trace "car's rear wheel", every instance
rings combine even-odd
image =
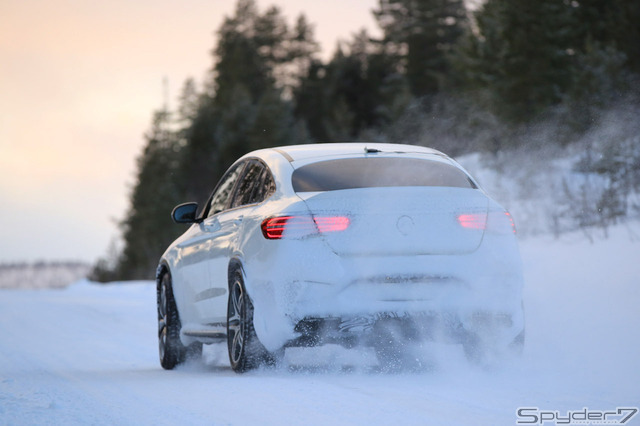
[[[231,274],[227,318],[227,337],[229,358],[232,369],[237,372],[244,372],[258,367],[261,363],[270,364],[275,364],[276,360],[273,354],[269,353],[258,340],[253,323],[253,306],[245,288],[243,277],[240,270],[236,270]]]
[[[468,361],[476,365],[490,367],[494,364],[498,363],[506,357],[520,357],[523,352],[525,337],[524,329],[507,346],[501,345],[493,339],[484,338],[477,334],[469,334],[463,342],[463,347],[465,355]]]
[[[419,370],[423,368],[420,360],[412,356],[411,352],[413,348],[418,342],[416,331],[411,323],[395,318],[383,320],[379,320],[374,327],[374,349],[382,371],[385,372],[399,372],[405,370]]]
[[[180,334],[181,324],[174,298],[170,274],[165,271],[160,280],[157,289],[157,305],[158,327],[159,355],[161,366],[165,369],[172,369],[186,360],[193,357],[201,356],[202,350],[202,343],[196,342],[188,346],[183,345],[180,339]]]

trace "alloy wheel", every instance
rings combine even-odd
[[[230,359],[233,365],[237,365],[241,363],[244,353],[246,317],[245,296],[242,284],[237,277],[232,284],[230,295],[230,299],[228,305],[228,339]]]
[[[160,360],[164,359],[167,348],[167,290],[166,279],[164,276],[160,285],[157,304],[158,312],[158,328],[159,350]]]

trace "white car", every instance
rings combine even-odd
[[[163,254],[157,272],[158,334],[161,366],[169,370],[202,351],[202,345],[227,340],[231,367],[238,373],[277,360],[287,347],[336,343],[351,347],[356,344],[373,346],[384,369],[398,366],[408,343],[436,339],[462,344],[466,354],[476,361],[497,348],[522,347],[524,336],[521,265],[513,221],[507,211],[490,198],[458,163],[436,150],[415,146],[390,144],[338,143],[291,146],[254,151],[240,158],[227,171],[198,215],[196,202],[178,205],[171,214],[175,222],[192,224]]]

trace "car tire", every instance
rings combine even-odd
[[[515,357],[522,357],[524,351],[525,337],[525,330],[523,329],[514,339],[509,346],[508,350],[511,355]]]
[[[474,365],[480,365],[484,364],[489,356],[489,349],[479,336],[475,334],[468,334],[465,338],[462,344],[464,354],[468,362]]]
[[[269,353],[259,341],[255,332],[253,321],[253,305],[246,291],[243,275],[240,269],[236,269],[230,276],[228,305],[227,312],[227,340],[230,366],[236,372],[241,373],[256,368],[262,364],[276,366],[278,355]]]
[[[513,357],[517,358],[522,356],[525,338],[524,330],[516,336],[513,341],[506,346],[507,347],[498,345],[494,342],[486,341],[476,334],[469,334],[463,342],[463,348],[465,356],[470,363],[475,365],[489,367],[507,357]]]
[[[410,323],[396,318],[380,320],[374,325],[374,349],[382,372],[393,373],[404,371],[416,371],[424,368],[420,361],[411,356],[411,351],[418,342],[417,336],[414,329]]]
[[[159,355],[161,366],[165,369],[170,370],[183,363],[188,359],[195,358],[201,356],[202,350],[202,343],[196,342],[188,346],[183,345],[180,336],[181,324],[173,293],[172,286],[171,277],[169,273],[165,272],[159,280],[157,288],[157,305],[158,327]]]

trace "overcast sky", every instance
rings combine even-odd
[[[135,177],[135,159],[142,149],[153,111],[163,105],[163,77],[169,80],[170,107],[174,106],[178,91],[187,77],[193,77],[200,83],[213,62],[210,52],[215,44],[215,33],[224,18],[233,12],[236,1],[228,0],[0,0],[0,262],[73,259],[91,261],[106,253],[110,240],[118,235],[116,221],[122,218],[127,208],[129,192]],[[257,0],[261,11],[272,4],[279,5],[291,24],[299,13],[304,12],[313,24],[326,58],[333,52],[337,39],[347,39],[364,26],[375,35],[378,30],[371,13],[378,0]]]

